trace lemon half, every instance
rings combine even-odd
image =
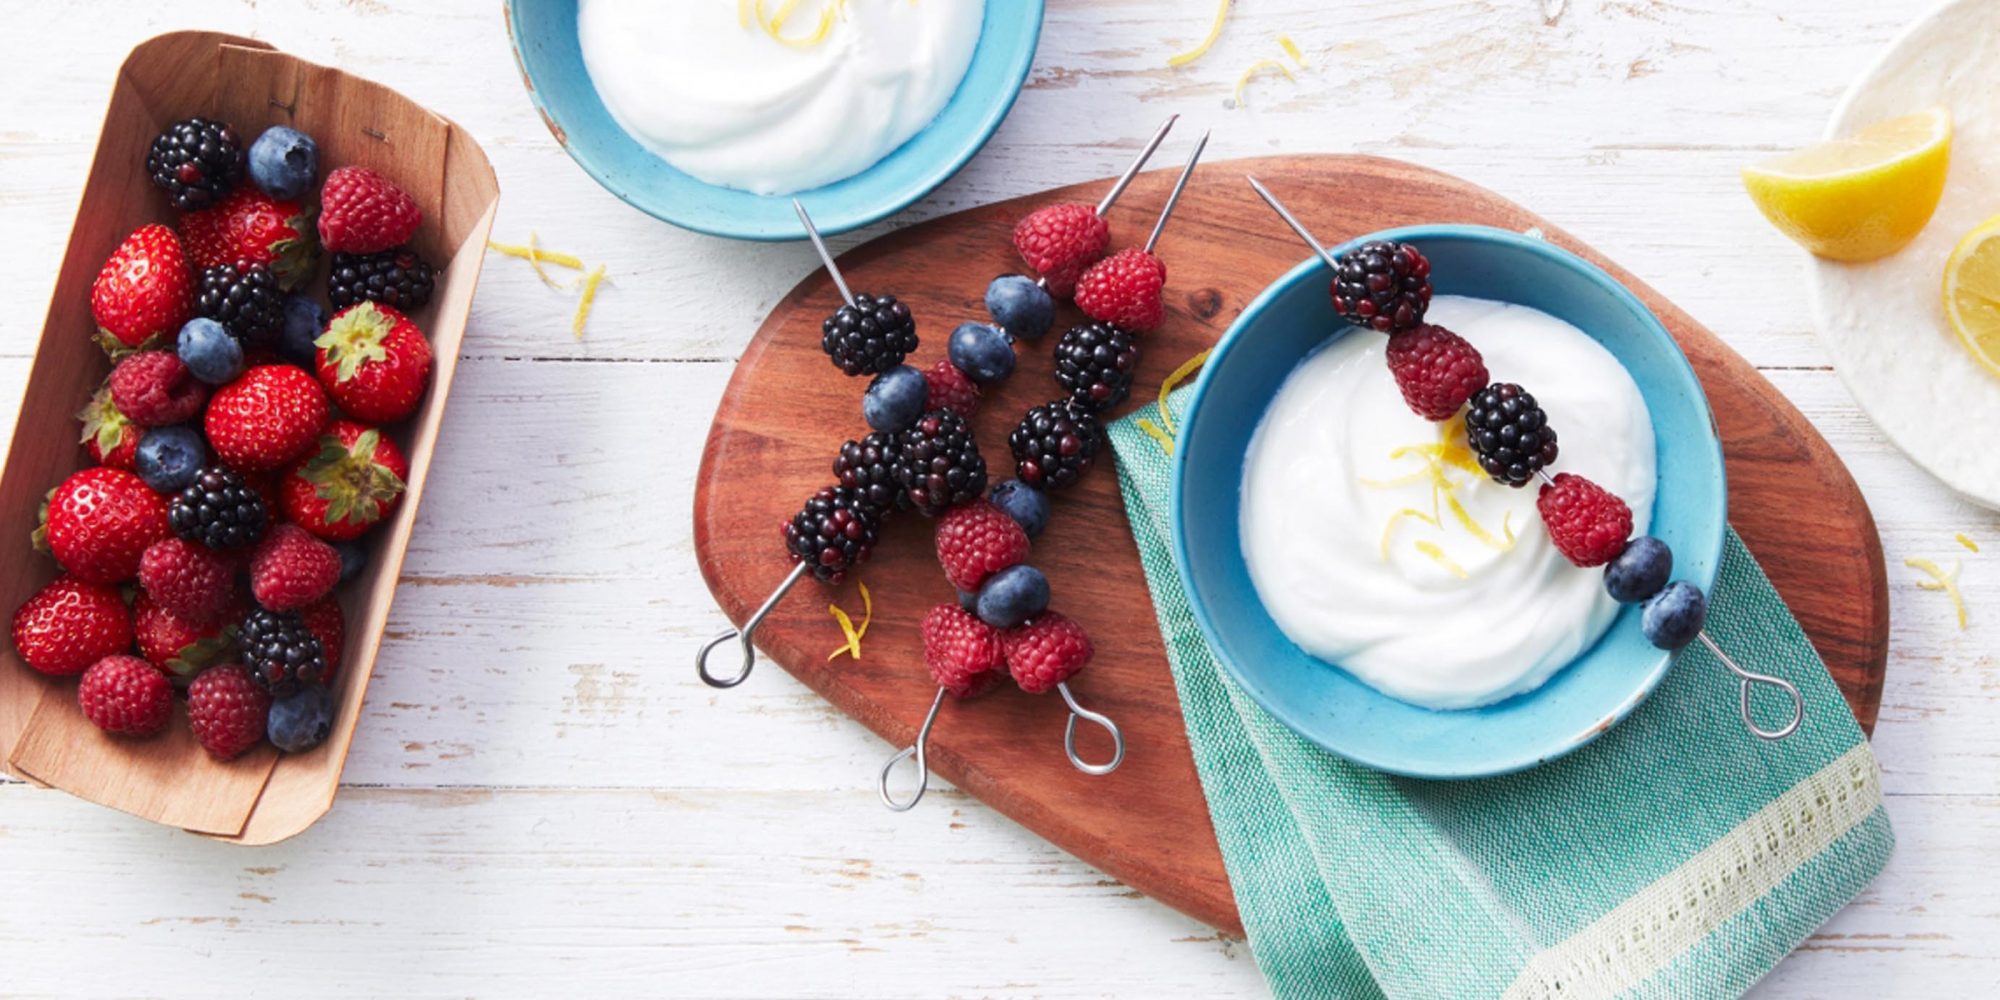
[[[1943,282],[1943,305],[1947,319],[1962,343],[1977,361],[1996,375],[2000,375],[2000,216],[1995,216],[1968,233],[1956,247],[1946,263]]]
[[[1786,235],[1818,256],[1845,261],[1870,261],[1900,250],[1920,232],[1938,205],[1947,174],[1952,128],[1949,112],[1939,107],[1874,124],[1850,137],[1817,144],[1745,167],[1741,173],[1749,194],[1764,215]]]

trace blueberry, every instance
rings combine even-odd
[[[1046,493],[1018,480],[1010,479],[993,486],[989,499],[1014,519],[1023,529],[1030,538],[1038,537],[1045,528],[1050,515],[1050,503]]]
[[[283,360],[311,371],[316,367],[316,350],[314,342],[324,331],[328,322],[327,311],[318,301],[306,295],[294,293],[285,298],[282,324],[277,350]]]
[[[202,433],[191,426],[178,425],[149,429],[143,436],[136,452],[134,467],[137,474],[156,492],[170,496],[190,485],[206,462],[206,445]]]
[[[317,177],[318,154],[315,142],[304,134],[286,126],[274,126],[265,130],[250,146],[247,157],[249,177],[259,188],[275,199],[296,200],[312,191]]]
[[[975,382],[984,385],[1002,381],[1012,374],[1016,361],[1012,346],[1003,332],[998,328],[987,324],[966,323],[958,326],[951,334],[947,350],[949,360]]]
[[[359,540],[346,540],[335,543],[335,548],[341,559],[341,567],[338,583],[344,585],[357,578],[367,565],[367,549]]]
[[[977,592],[957,591],[958,603],[961,609],[969,613],[976,613]]]
[[[998,628],[1011,628],[1047,609],[1050,597],[1049,584],[1044,574],[1031,566],[1017,565],[1000,571],[987,579],[978,592],[975,613],[988,624]]]
[[[273,745],[284,752],[301,752],[319,745],[330,733],[334,708],[331,695],[324,687],[308,686],[272,703],[267,718],[267,736]]]
[[[1701,589],[1684,581],[1675,581],[1643,604],[1641,625],[1644,636],[1656,647],[1668,650],[1677,650],[1691,642],[1702,629],[1706,612],[1706,599]]]
[[[991,282],[985,294],[985,304],[994,322],[1010,336],[1019,339],[1035,340],[1046,334],[1054,320],[1054,303],[1049,293],[1029,278],[1016,274],[1000,276]]]
[[[1607,592],[1620,603],[1640,603],[1658,593],[1671,577],[1673,562],[1671,550],[1663,541],[1651,536],[1641,536],[1630,541],[1622,553],[1605,567],[1604,581]]]
[[[242,344],[219,323],[209,318],[198,317],[187,322],[180,330],[177,340],[177,353],[182,362],[197,379],[211,385],[221,385],[235,379],[245,368]]]
[[[879,374],[870,382],[862,401],[863,417],[873,430],[892,434],[911,426],[924,414],[928,395],[928,383],[922,372],[908,365],[898,365]]]

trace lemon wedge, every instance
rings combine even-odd
[[[1922,230],[1938,204],[1946,178],[1952,131],[1949,112],[1939,107],[1871,125],[1851,137],[1825,142],[1750,165],[1741,171],[1747,191],[1762,213],[1786,235],[1818,256],[1844,261],[1870,261],[1900,250]]]
[[[1959,243],[1946,262],[1943,281],[1943,305],[1946,318],[1963,345],[1980,364],[2000,376],[2000,216],[1995,216],[1968,233]]]

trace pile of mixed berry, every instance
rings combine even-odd
[[[319,176],[318,147],[301,131],[273,126],[248,144],[226,123],[191,117],[154,138],[142,168],[180,213],[176,225],[144,224],[121,243],[96,277],[90,301],[110,373],[81,413],[83,449],[92,463],[51,490],[35,541],[63,571],[15,612],[11,640],[27,666],[53,676],[77,676],[82,713],[106,732],[137,738],[162,732],[182,691],[194,736],[216,758],[232,759],[266,740],[288,753],[317,746],[330,732],[346,623],[334,589],[363,570],[363,536],[395,511],[405,487],[408,461],[387,428],[413,415],[429,386],[431,346],[411,317],[432,295],[434,270],[408,246],[423,217],[412,198],[378,173],[350,165]],[[324,304],[309,291],[323,249],[331,255]]]
[[[1630,537],[1634,519],[1625,501],[1583,476],[1567,472],[1548,474],[1558,455],[1557,434],[1533,396],[1517,383],[1491,383],[1480,353],[1472,344],[1445,328],[1423,322],[1432,294],[1429,262],[1414,245],[1375,240],[1340,256],[1331,289],[1335,311],[1352,323],[1388,334],[1386,360],[1407,406],[1432,422],[1449,420],[1464,407],[1467,443],[1483,470],[1496,482],[1519,489],[1538,477],[1543,480],[1535,504],[1557,550],[1577,567],[1605,567],[1605,589],[1617,602],[1643,604],[1641,622],[1644,636],[1659,649],[1677,650],[1695,640],[1704,623],[1707,601],[1700,587],[1685,581],[1669,582],[1673,566],[1672,550],[1661,540],[1650,536]]]
[[[847,376],[873,376],[860,405],[872,433],[842,445],[832,465],[836,484],[820,489],[783,528],[790,555],[822,582],[837,582],[868,555],[884,518],[908,509],[936,519],[936,554],[958,601],[935,606],[921,621],[926,665],[938,685],[961,699],[987,691],[1005,674],[1030,693],[1051,692],[1087,665],[1094,650],[1083,627],[1050,607],[1050,580],[1028,561],[1031,542],[1051,517],[1049,494],[1076,485],[1099,451],[1102,415],[1127,397],[1138,363],[1140,334],[1163,321],[1165,265],[1150,251],[1132,247],[1107,256],[1110,228],[1092,205],[1067,202],[1040,208],[1017,224],[1012,242],[1040,280],[1017,274],[995,278],[983,296],[990,321],[961,323],[950,334],[945,358],[924,371],[903,363],[919,344],[909,307],[892,296],[859,294],[824,320],[822,348]],[[1008,438],[1016,477],[988,487],[988,470],[972,428],[982,391],[1013,375],[1018,344],[1042,339],[1054,325],[1057,297],[1070,297],[1089,319],[1057,337],[1054,372],[1060,395],[1023,413]]]

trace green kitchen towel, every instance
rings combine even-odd
[[[1475,781],[1438,782],[1398,778],[1361,768],[1305,742],[1263,711],[1221,670],[1192,616],[1170,549],[1170,458],[1135,420],[1159,413],[1150,406],[1110,427],[1122,490],[1173,673],[1195,762],[1253,954],[1277,998],[1653,998],[1693,1000],[1739,996],[1879,873],[1894,845],[1874,758],[1845,702],[1804,635],[1740,540],[1731,531],[1711,602],[1710,632],[1726,650],[1799,686],[1807,707],[1801,731],[1779,743],[1761,742],[1739,720],[1736,681],[1704,648],[1688,647],[1646,704],[1597,741],[1555,762],[1519,774]],[[1178,417],[1184,389],[1169,401]]]

